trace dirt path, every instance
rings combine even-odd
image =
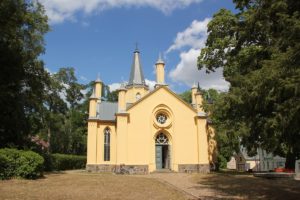
[[[172,186],[179,190],[187,195],[188,199],[197,199],[206,200],[218,198],[223,195],[218,192],[217,192],[212,189],[205,186],[200,186],[202,185],[193,182],[192,180],[194,175],[193,174],[181,173],[156,173],[148,175],[149,178],[154,178],[164,183]]]
[[[280,199],[290,200],[299,199],[300,193],[300,181],[297,181],[289,179],[266,179],[254,177],[246,174],[241,175],[227,174],[197,174],[175,173],[155,173],[144,176],[149,178],[153,178],[173,187],[179,191],[183,192],[187,197],[187,199],[198,199],[202,200],[221,199],[235,199],[233,200],[242,199],[246,200],[253,199],[266,200],[271,199],[282,200]]]

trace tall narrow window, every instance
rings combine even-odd
[[[107,127],[104,131],[104,161],[110,161],[110,129],[108,128]]]

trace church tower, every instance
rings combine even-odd
[[[127,91],[126,92],[126,103],[130,103],[129,104],[133,103],[137,101],[144,96],[149,93],[149,89],[148,85],[146,85],[142,68],[140,57],[140,53],[137,47],[134,52],[133,61],[131,68],[131,71],[129,81],[127,85],[126,86]]]

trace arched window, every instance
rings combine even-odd
[[[168,139],[163,133],[161,133],[157,135],[155,143],[157,144],[164,145],[168,145],[169,140]]]
[[[110,161],[110,129],[108,128],[107,127],[104,131],[104,161]]]
[[[141,94],[138,92],[136,95],[136,100],[139,100],[141,98]]]

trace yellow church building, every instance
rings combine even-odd
[[[92,96],[90,97],[89,108],[87,151],[87,161],[86,170],[96,172],[108,172],[138,174],[144,174],[162,170],[166,171],[185,172],[198,172],[205,173],[210,171],[210,165],[212,162],[215,149],[215,142],[213,139],[213,129],[211,128],[207,119],[207,115],[203,110],[202,105],[203,99],[200,90],[194,85],[192,88],[192,105],[187,103],[171,90],[165,82],[165,63],[160,57],[156,63],[156,82],[155,89],[150,91],[148,86],[146,85],[140,60],[140,53],[137,48],[134,53],[129,82],[125,85],[124,83],[118,90],[118,103],[101,101],[102,83],[100,79],[96,80]]]

